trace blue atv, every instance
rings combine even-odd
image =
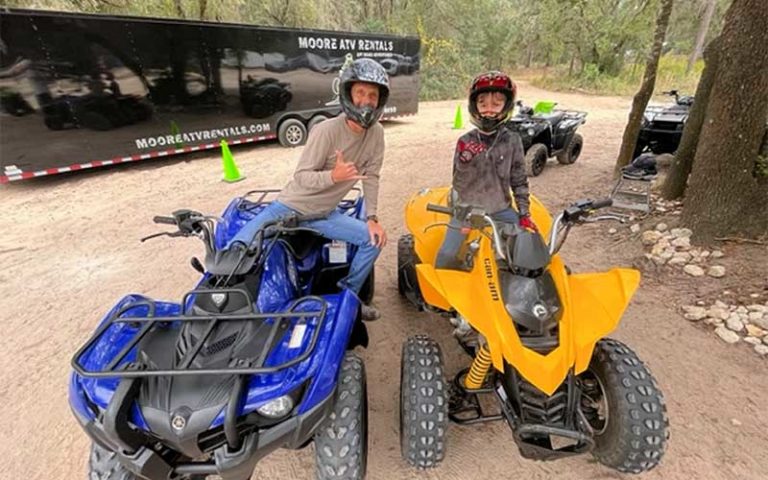
[[[291,216],[265,224],[251,244],[225,247],[242,226],[268,205],[265,199],[276,191],[259,190],[233,200],[219,219],[188,210],[175,211],[172,217],[155,217],[155,222],[175,226],[177,230],[149,236],[199,237],[205,245],[205,262],[193,257],[192,266],[202,275],[198,283],[179,303],[158,301],[134,293],[121,299],[104,318],[95,333],[73,356],[68,398],[76,418],[92,440],[88,478],[103,480],[164,479],[201,480],[215,474],[226,480],[249,480],[257,462],[276,448],[300,449],[315,441],[317,479],[364,479],[367,456],[367,395],[364,363],[350,350],[369,344],[366,329],[360,318],[360,301],[369,302],[373,294],[373,275],[359,296],[335,286],[347,273],[354,250],[321,237],[316,231],[300,226],[311,217]],[[364,220],[365,201],[361,195],[339,203],[338,210]]]

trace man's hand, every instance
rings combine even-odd
[[[346,163],[343,158],[343,154],[340,150],[336,150],[336,162],[332,171],[331,172],[331,177],[334,183],[337,183],[352,180],[360,180],[368,178],[364,175],[360,175],[354,163]]]
[[[377,221],[373,220],[368,220],[367,223],[368,228],[371,239],[371,244],[381,249],[386,245],[387,239],[385,231],[381,225]]]

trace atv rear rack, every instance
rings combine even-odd
[[[248,299],[248,303],[251,307],[251,313],[231,314],[227,313],[199,315],[155,316],[156,306],[155,302],[150,300],[133,302],[122,307],[103,323],[93,335],[74,355],[71,363],[74,370],[83,377],[94,378],[129,378],[190,375],[248,375],[273,373],[287,368],[306,360],[315,348],[324,321],[328,303],[319,296],[307,296],[297,299],[283,312],[256,313],[249,295],[241,289],[197,289],[186,294],[181,305],[186,306],[191,295],[212,294],[245,295]],[[226,368],[189,368],[200,353],[206,341],[220,323],[231,321],[258,321],[265,322],[272,318],[274,322],[270,329],[265,346],[258,358],[233,359]],[[173,369],[152,369],[148,366],[137,362],[121,362],[135,349],[139,342],[156,328],[166,328],[175,322],[208,322],[203,336],[184,355],[177,363],[178,367]],[[286,325],[291,319],[297,319],[292,328],[311,322],[312,318],[317,318],[309,344],[299,356],[278,365],[263,366],[279,331],[282,336],[290,328],[290,324]],[[82,360],[84,355],[91,352],[102,340],[111,327],[127,324],[136,329],[132,338],[102,369],[91,370],[84,366]],[[296,309],[308,301],[320,302],[320,310],[306,311],[296,311]],[[148,308],[147,316],[126,318],[125,314],[139,307]]]

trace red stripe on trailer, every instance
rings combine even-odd
[[[207,150],[219,148],[219,144],[213,143],[188,146],[178,149],[172,149],[150,152],[123,157],[118,157],[108,160],[96,160],[78,164],[74,164],[64,167],[59,167],[30,172],[25,172],[20,170],[16,173],[0,175],[0,184],[4,184],[16,181],[72,171],[96,168],[107,165],[138,161],[146,159],[162,157],[202,150]],[[277,138],[277,134],[269,134],[264,136],[254,137],[247,137],[230,141],[230,143],[235,145],[270,140]]]

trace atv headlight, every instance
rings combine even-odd
[[[528,128],[526,134],[527,132],[527,135],[532,137],[533,136],[535,135],[535,130],[532,128]]]
[[[294,402],[290,395],[284,395],[273,400],[257,408],[257,412],[262,415],[269,418],[275,419],[283,417],[289,413],[294,408]]]

